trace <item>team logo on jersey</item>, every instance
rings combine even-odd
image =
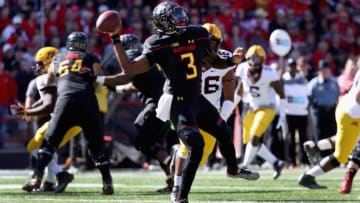
[[[171,43],[170,46],[170,47],[174,48],[172,47],[176,47],[180,46],[179,42],[173,42],[175,43]]]

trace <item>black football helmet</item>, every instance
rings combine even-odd
[[[132,34],[124,34],[120,36],[120,40],[123,47],[127,55],[130,60],[134,60],[137,56],[141,55],[142,49],[142,44],[141,42],[136,35]]]
[[[141,42],[136,35],[132,34],[124,34],[120,36],[120,40],[123,47],[125,51],[131,49],[137,49],[142,50],[142,44]]]
[[[155,7],[153,11],[152,22],[156,32],[166,34],[180,34],[184,32],[185,32],[188,21],[188,17],[183,8],[176,3],[174,2],[166,1],[159,4]]]
[[[66,48],[71,51],[81,51],[85,52],[87,50],[88,46],[88,40],[86,34],[82,32],[72,32],[72,33],[68,35],[66,42]]]

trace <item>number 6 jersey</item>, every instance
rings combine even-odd
[[[224,76],[232,69],[235,67],[233,66],[229,66],[231,67],[225,69],[221,69],[213,68],[211,67],[202,72],[202,89],[201,87],[202,92],[201,92],[210,102],[210,103],[218,109],[221,107],[220,102],[223,85],[222,81]],[[231,57],[232,53],[226,50],[218,50],[217,53],[220,57],[225,59]]]
[[[272,92],[271,82],[279,80],[279,77],[276,71],[267,65],[263,65],[260,78],[254,84],[249,77],[249,66],[247,62],[242,62],[244,63],[239,64],[237,68],[235,73],[236,77],[239,77],[243,85],[244,92],[243,95],[243,100],[249,103],[250,107],[254,110],[265,107],[271,107],[275,108],[274,100],[275,102],[274,96],[275,96]]]

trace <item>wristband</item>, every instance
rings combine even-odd
[[[243,96],[238,95],[240,94],[235,93],[234,98],[234,104],[236,104],[236,105],[241,101],[242,97]]]
[[[115,34],[111,36],[112,43],[115,44],[117,43],[121,43],[120,36],[119,34]]]
[[[221,113],[220,114],[222,118],[226,121],[231,114],[233,110],[234,103],[233,102],[229,100],[225,100],[222,105],[221,109]]]
[[[95,81],[100,84],[104,84],[105,82],[105,76],[97,76]]]

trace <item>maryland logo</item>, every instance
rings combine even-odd
[[[171,48],[176,47],[180,46],[179,42],[175,42],[171,44],[170,43],[170,47],[173,47]]]

